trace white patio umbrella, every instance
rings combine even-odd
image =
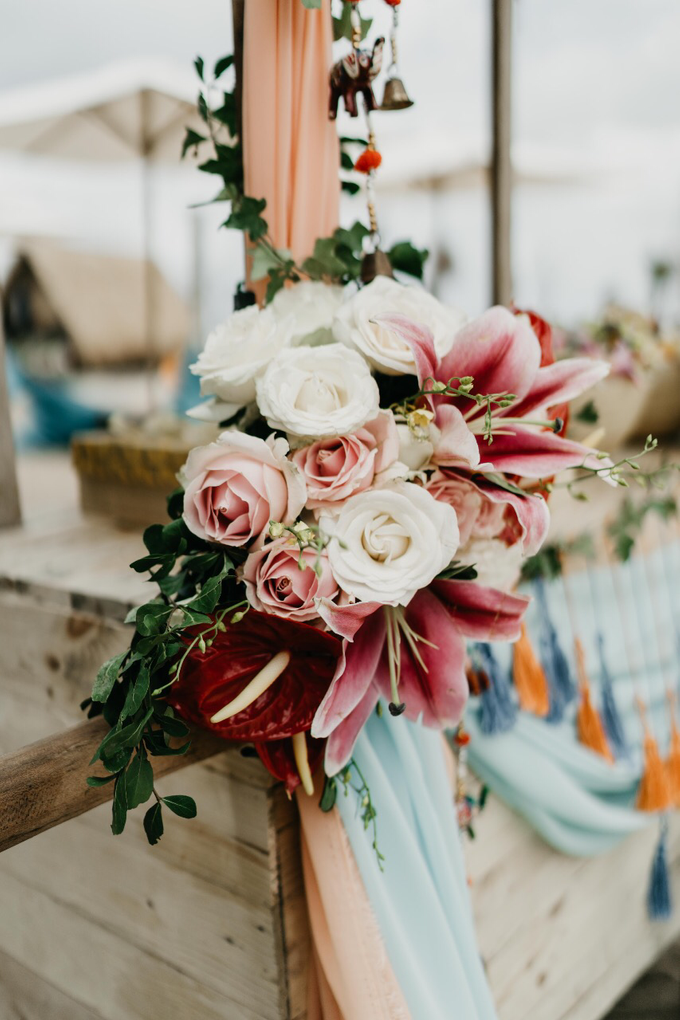
[[[197,92],[195,77],[191,72],[159,60],[115,64],[87,73],[46,82],[0,94],[0,149],[78,161],[114,162],[136,160],[140,166],[143,247],[141,265],[145,274],[144,329],[149,366],[154,362],[154,346],[150,272],[150,243],[152,228],[150,164],[160,162],[179,162],[182,141],[187,125],[199,130],[199,122],[195,103]]]

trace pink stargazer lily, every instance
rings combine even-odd
[[[386,607],[374,602],[339,607],[325,600],[318,602],[320,615],[333,630],[344,638],[342,656],[330,687],[315,716],[312,727],[312,736],[328,737],[325,767],[329,775],[336,774],[349,760],[357,737],[381,696],[389,699],[393,707],[399,699],[407,718],[417,720],[420,716],[425,725],[440,728],[453,727],[459,722],[468,696],[468,683],[465,670],[465,639],[484,640],[516,640],[520,632],[520,622],[530,599],[465,581],[436,580],[426,589],[421,590],[405,608]],[[395,660],[398,667],[398,700],[394,676]]]
[[[548,477],[569,468],[596,461],[592,450],[547,430],[549,409],[572,399],[604,377],[609,371],[608,363],[587,358],[568,359],[541,367],[541,346],[527,316],[515,316],[503,307],[493,307],[458,331],[449,353],[440,361],[436,355],[430,330],[399,315],[380,316],[380,324],[395,332],[414,352],[420,385],[429,377],[440,383],[471,376],[475,394],[514,394],[515,400],[507,407],[491,404],[493,442],[489,443],[484,437],[486,404],[479,405],[468,397],[447,394],[428,396],[428,402],[436,412],[435,423],[440,433],[435,446],[434,460],[439,466],[458,467],[487,472],[502,472],[534,479]]]

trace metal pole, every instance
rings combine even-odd
[[[511,149],[511,106],[512,0],[492,0],[492,133],[493,139],[491,173],[492,249],[492,297],[495,304],[509,305],[513,298],[511,266],[511,204],[512,182]]]

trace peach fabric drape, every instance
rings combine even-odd
[[[242,113],[245,184],[246,195],[267,200],[265,215],[275,247],[289,249],[297,261],[311,255],[316,238],[330,235],[338,225],[340,188],[339,181],[339,145],[336,128],[328,119],[329,71],[331,64],[332,24],[329,0],[318,10],[307,10],[300,0],[246,0],[244,18],[243,105]]]
[[[309,1020],[410,1020],[410,1014],[390,964],[376,920],[372,912],[339,812],[323,813],[318,806],[318,798],[299,793],[297,800],[301,816],[303,866],[313,945],[309,994]],[[322,779],[319,775],[316,785],[321,786]]]

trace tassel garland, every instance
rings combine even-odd
[[[667,839],[668,827],[665,817],[661,822],[659,838],[653,859],[647,896],[647,907],[650,920],[657,921],[667,920],[671,916],[672,908],[670,881],[667,853]]]
[[[526,629],[526,625],[523,623],[520,637],[514,646],[513,665],[513,679],[522,710],[533,713],[542,717],[547,716],[550,708],[548,683],[544,672],[536,656]]]
[[[576,717],[578,737],[581,743],[603,757],[612,764],[614,759],[607,740],[603,723],[598,711],[592,701],[590,684],[585,665],[585,656],[582,644],[577,637],[575,644],[577,667],[579,675],[580,699]]]
[[[546,721],[558,723],[562,720],[567,705],[575,699],[577,691],[569,663],[559,643],[557,631],[549,614],[545,585],[543,579],[538,579],[535,583],[536,599],[542,620],[543,632],[541,639],[542,659],[549,688],[550,709]]]
[[[670,708],[671,739],[668,756],[666,760],[666,771],[672,805],[680,808],[680,732],[677,725],[675,711],[675,695],[669,690],[668,697]]]
[[[608,669],[604,653],[604,640],[602,634],[598,633],[597,638],[602,690],[601,713],[602,720],[609,743],[616,757],[627,757],[629,753],[628,747],[623,726],[614,695],[612,679]]]
[[[671,791],[666,769],[660,755],[657,743],[647,726],[644,706],[640,700],[636,699],[644,730],[644,766],[637,797],[636,806],[638,810],[649,812],[666,811],[671,805]]]
[[[508,674],[500,666],[490,646],[484,643],[476,645],[475,653],[483,665],[483,670],[488,682],[480,691],[481,699],[480,728],[485,735],[490,735],[507,732],[516,724],[517,707],[512,695]]]

